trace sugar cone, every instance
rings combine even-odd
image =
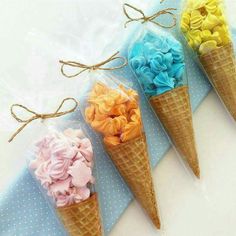
[[[129,186],[134,195],[151,219],[155,226],[159,229],[160,227],[160,223],[154,189],[151,173],[151,171],[147,149],[146,139],[144,133],[141,136],[132,140],[118,145],[114,147],[110,147],[106,146],[107,151],[118,170]]]
[[[150,102],[156,114],[166,129],[167,132],[178,150],[183,158],[185,159],[195,175],[199,178],[200,176],[200,171],[197,154],[195,143],[194,133],[193,128],[191,107],[189,97],[188,90],[188,86],[181,86],[165,93],[150,98]]]
[[[77,204],[74,204],[70,206],[57,208],[57,212],[59,216],[59,217],[64,225],[70,236],[102,236],[102,229],[100,219],[99,209],[97,197],[97,194],[93,194],[90,198],[84,201]]]
[[[233,47],[232,42],[230,44],[223,46],[212,51],[204,55],[199,58],[201,63],[207,74],[210,81],[225,105],[228,110],[236,121],[236,65]]]

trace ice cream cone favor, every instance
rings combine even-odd
[[[181,29],[189,46],[196,54],[199,61],[206,73],[210,81],[233,118],[236,120],[236,65],[232,41],[230,37],[229,28],[228,24],[225,18],[224,7],[221,0],[188,0],[184,8],[181,19]]]
[[[102,229],[99,211],[99,206],[96,192],[93,191],[94,178],[92,175],[93,161],[93,150],[92,145],[89,139],[85,137],[81,129],[67,129],[62,132],[51,132],[36,143],[35,157],[30,162],[29,167],[31,171],[40,184],[47,192],[48,197],[52,200],[55,210],[68,233],[72,236],[102,236]]]
[[[85,112],[85,116],[86,120],[94,130],[102,134],[104,147],[118,170],[129,186],[134,195],[149,216],[155,226],[159,229],[160,227],[160,222],[151,172],[147,148],[147,144],[142,124],[137,92],[131,89],[127,89],[122,84],[115,88],[114,88],[101,82],[96,82],[93,86],[88,96]]]
[[[129,64],[139,82],[153,109],[160,120],[176,148],[192,170],[196,177],[200,178],[200,171],[195,143],[194,133],[193,129],[191,108],[187,84],[184,75],[185,67],[183,50],[181,45],[174,37],[169,34],[163,33],[158,34],[151,30],[146,30],[131,46],[129,52]]]

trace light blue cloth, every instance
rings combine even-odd
[[[58,221],[41,193],[27,170],[23,170],[6,192],[0,194],[0,236],[62,236],[66,234],[62,226]],[[107,235],[113,226],[127,207],[132,199],[132,195],[124,182],[105,153],[97,136],[90,133],[95,142],[95,150],[97,161],[97,169],[98,173],[97,178],[98,183],[104,228]],[[149,146],[149,150],[152,167],[156,166],[158,162],[164,155],[170,147],[168,140],[155,116],[145,98],[144,95],[141,95],[141,105],[145,129]],[[186,61],[189,74],[189,82],[192,106],[194,111],[212,88],[209,83],[194,61],[187,55]],[[128,67],[122,72],[124,77],[132,80],[136,88],[141,92],[139,86],[133,77],[131,72]],[[171,7],[178,7],[178,1],[173,1]],[[162,7],[166,7],[163,3]],[[234,37],[236,33],[234,29]]]

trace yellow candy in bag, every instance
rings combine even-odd
[[[208,40],[210,41],[207,41],[201,44],[199,48],[199,52],[202,54],[205,54],[211,51],[212,50],[217,48],[217,42],[213,40]]]

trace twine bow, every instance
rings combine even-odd
[[[119,53],[119,51],[115,53],[107,59],[97,64],[93,65],[86,65],[78,62],[72,61],[64,61],[62,60],[58,61],[62,64],[61,67],[61,72],[64,76],[68,78],[72,78],[75,77],[88,70],[114,70],[119,69],[127,65],[127,59],[121,56],[117,56]],[[79,72],[72,74],[67,74],[64,69],[65,67],[66,66],[75,67],[81,69]],[[117,66],[109,67],[102,67],[105,65],[110,62],[114,61],[116,60],[120,60],[121,62],[121,64]]]
[[[175,26],[177,22],[176,16],[170,11],[177,10],[176,8],[167,8],[159,11],[150,16],[146,16],[142,10],[135,7],[129,4],[125,3],[123,6],[123,11],[126,16],[129,20],[125,23],[125,27],[127,27],[127,24],[134,21],[141,21],[142,24],[146,22],[151,22],[161,27],[166,28],[171,28]],[[172,24],[168,25],[165,25],[160,23],[154,20],[157,18],[162,15],[170,15],[172,18]],[[127,10],[127,8],[129,8],[141,14],[141,16],[136,18],[131,17],[128,13]],[[164,0],[160,1],[163,2]]]
[[[73,112],[75,111],[78,105],[78,102],[73,98],[65,98],[58,107],[55,112],[46,114],[40,114],[36,112],[33,111],[25,106],[24,106],[20,104],[13,104],[11,107],[11,114],[15,120],[19,122],[24,124],[19,128],[16,131],[11,137],[8,141],[9,142],[11,142],[25,127],[33,121],[38,119],[42,119],[42,120],[59,117]],[[26,119],[22,119],[19,117],[17,115],[14,110],[15,107],[18,107],[31,114],[33,115],[30,118]],[[72,101],[74,102],[74,106],[72,108],[65,111],[60,111],[66,101]]]

